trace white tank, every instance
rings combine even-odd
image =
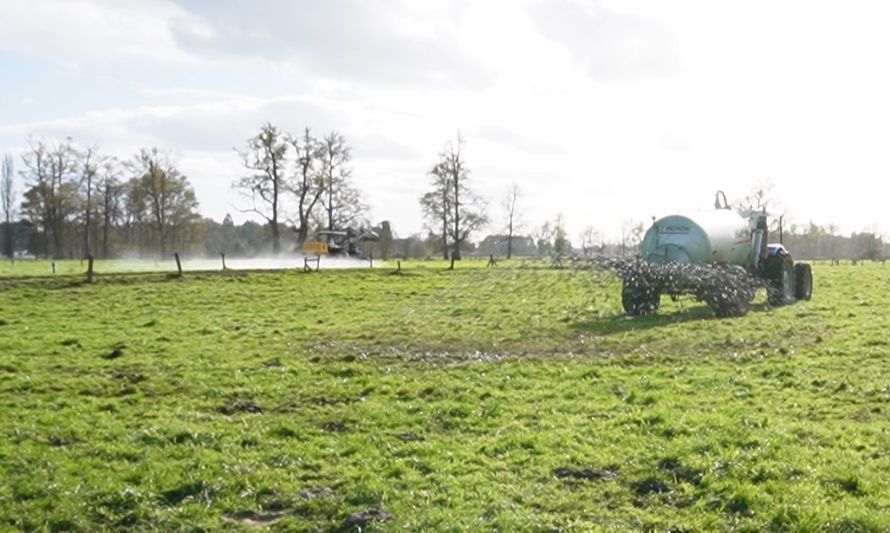
[[[751,265],[752,249],[752,228],[749,221],[731,209],[717,209],[698,214],[693,217],[681,215],[671,215],[656,220],[646,233],[641,244],[640,253],[643,260],[654,263],[666,263],[672,261],[682,263],[725,263],[743,266]]]

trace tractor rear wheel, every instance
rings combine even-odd
[[[813,279],[811,266],[806,263],[798,263],[794,265],[795,291],[795,297],[800,300],[810,300],[812,295],[813,287]]]
[[[626,314],[634,316],[652,314],[659,308],[660,302],[660,291],[653,287],[642,287],[625,283],[622,290],[622,303]]]
[[[789,254],[771,256],[767,258],[764,267],[764,273],[768,283],[768,300],[771,306],[778,306],[787,305],[793,303],[795,299],[795,271],[793,261]]]

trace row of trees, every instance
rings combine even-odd
[[[29,148],[21,155],[22,201],[16,206],[15,163],[9,155],[3,157],[0,178],[1,252],[11,258],[18,242],[28,240],[31,253],[51,257],[118,256],[126,252],[147,256],[167,256],[175,250],[205,254],[255,255],[270,250],[301,249],[313,231],[365,228],[380,234],[382,242],[372,245],[376,257],[400,256],[425,257],[440,251],[442,257],[460,259],[463,253],[539,256],[600,253],[633,254],[646,229],[641,222],[624,221],[619,241],[607,246],[597,229],[586,227],[572,246],[562,214],[525,234],[521,208],[522,191],[514,182],[502,199],[503,220],[498,233],[485,237],[476,247],[471,238],[490,222],[485,203],[472,189],[464,139],[459,132],[455,140],[447,144],[428,173],[430,189],[418,199],[426,222],[427,234],[398,240],[387,222],[369,229],[364,198],[351,181],[351,149],[342,135],[333,131],[317,139],[307,127],[298,137],[267,123],[237,151],[248,173],[231,184],[245,199],[243,211],[260,215],[266,224],[248,222],[236,227],[228,214],[221,224],[199,216],[197,198],[188,180],[169,156],[156,148],[145,148],[126,160],[101,153],[97,147],[75,144],[70,138],[60,142],[29,141]],[[781,215],[770,229],[774,241],[780,233],[798,257],[874,259],[885,256],[885,244],[877,232],[865,232],[848,237],[838,236],[835,226],[791,226],[783,229]],[[744,210],[777,209],[771,202],[771,183],[760,184],[735,207]]]
[[[308,240],[311,229],[325,227],[330,230],[343,229],[355,225],[364,225],[367,206],[362,195],[351,183],[351,150],[342,135],[334,130],[319,139],[313,136],[307,127],[299,137],[283,131],[270,123],[265,123],[255,136],[247,140],[246,148],[238,152],[244,165],[251,173],[233,184],[251,204],[244,211],[259,215],[268,223],[271,233],[272,251],[278,253],[281,249],[281,225],[286,224],[293,228],[297,236],[297,243],[300,247]]]
[[[192,240],[189,233],[199,218],[195,194],[187,179],[175,166],[168,157],[156,148],[144,148],[127,161],[101,153],[95,146],[78,146],[70,139],[60,142],[30,141],[28,150],[21,157],[22,168],[19,172],[24,181],[20,214],[32,227],[36,242],[31,243],[31,251],[56,258],[94,256],[110,257],[122,241],[137,247],[142,252],[151,251],[165,254],[173,247]],[[15,213],[13,178],[13,160],[5,155],[0,186],[0,205],[3,211],[5,234],[4,243],[5,255],[12,256],[15,241],[13,220]]]

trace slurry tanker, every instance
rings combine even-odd
[[[714,210],[690,216],[676,214],[655,220],[644,236],[639,251],[641,261],[618,272],[623,280],[622,300],[625,311],[631,315],[650,314],[658,309],[661,296],[666,294],[675,298],[682,294],[688,294],[708,303],[718,316],[741,316],[747,312],[759,286],[766,288],[768,300],[774,306],[790,304],[798,299],[809,300],[814,289],[811,265],[795,261],[782,244],[768,244],[767,214],[763,211],[735,211],[727,204],[725,194],[718,190]]]

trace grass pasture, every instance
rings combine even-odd
[[[887,531],[890,527],[890,270],[878,265],[816,266],[814,300],[772,310],[762,300],[744,318],[716,319],[703,304],[665,299],[657,316],[628,318],[621,313],[618,280],[593,272],[521,267],[504,262],[496,269],[477,268],[471,263],[447,272],[441,263],[410,263],[396,276],[391,269],[215,274],[101,276],[89,286],[77,276],[0,280],[0,530],[227,529],[266,526],[274,530],[422,530]]]

